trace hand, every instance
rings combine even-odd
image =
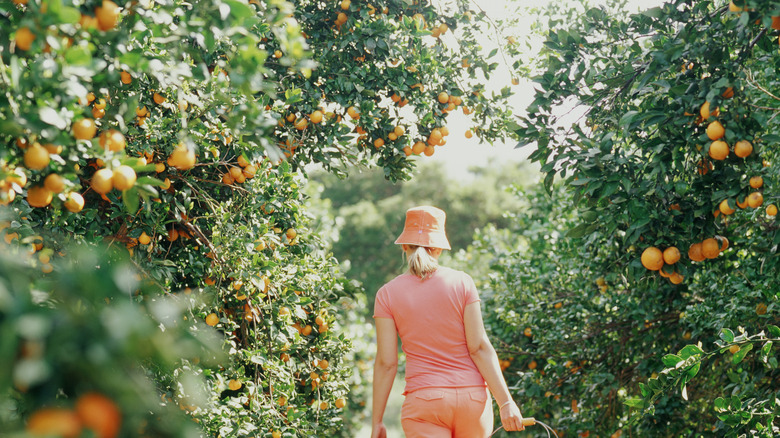
[[[515,402],[511,401],[500,409],[500,415],[503,428],[507,431],[524,431],[523,418],[519,409]]]
[[[372,433],[371,438],[387,438],[387,432],[386,428],[382,422],[374,424],[374,425],[372,429]]]

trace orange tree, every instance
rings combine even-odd
[[[554,194],[554,201],[530,195],[528,208],[517,215],[519,251],[499,251],[490,234],[484,234],[488,251],[499,254],[498,270],[487,287],[495,291],[494,311],[487,318],[498,337],[506,336],[504,364],[523,395],[536,395],[545,401],[531,405],[527,413],[547,417],[567,430],[567,436],[620,436],[623,432],[649,436],[673,436],[695,434],[777,436],[776,401],[778,318],[777,271],[776,179],[777,99],[771,92],[777,85],[779,2],[738,3],[674,1],[636,15],[622,16],[602,8],[591,8],[566,26],[553,23],[540,58],[536,95],[517,131],[522,144],[535,143],[531,158],[542,165],[545,186]],[[552,184],[558,175],[563,189]]]
[[[24,0],[0,4],[0,206],[7,206],[1,234],[7,245],[35,251],[34,265],[46,276],[56,274],[59,258],[68,258],[70,244],[109,246],[101,265],[121,259],[114,250],[126,250],[145,287],[133,300],[140,303],[179,291],[189,293],[187,322],[198,332],[201,320],[221,333],[230,359],[213,368],[185,362],[180,368],[207,377],[207,404],[188,403],[190,395],[170,374],[158,373],[157,380],[164,402],[183,405],[209,434],[239,436],[349,435],[344,410],[361,410],[365,399],[347,396],[350,386],[360,382],[364,352],[351,349],[347,326],[356,323],[361,291],[345,280],[308,226],[301,190],[304,165],[318,163],[339,174],[353,164],[382,166],[390,179],[406,178],[416,155],[429,155],[446,143],[448,114],[457,110],[472,115],[479,125],[478,136],[488,140],[503,136],[510,116],[503,104],[509,89],[492,96],[479,83],[499,66],[481,52],[475,36],[483,31],[482,14],[471,12],[464,1],[445,15],[427,2],[322,2],[238,1],[201,2]],[[29,410],[53,402],[56,392],[15,394]],[[64,397],[75,398],[77,393],[64,388]]]

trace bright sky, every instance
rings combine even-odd
[[[448,127],[450,131],[446,146],[438,147],[433,157],[421,157],[417,160],[436,162],[445,167],[450,175],[457,178],[468,177],[467,171],[471,167],[477,165],[484,165],[492,158],[497,158],[503,162],[519,162],[525,159],[531,152],[530,147],[515,149],[515,143],[480,144],[477,138],[466,139],[464,135],[467,129],[473,126],[473,122],[461,112],[457,111],[450,114],[448,118]],[[480,6],[492,19],[496,20],[507,17],[507,12],[511,6],[517,9],[518,1],[513,2],[507,0],[471,0],[476,4]],[[533,100],[533,91],[531,81],[521,80],[520,84],[514,87],[515,94],[510,102],[517,112],[521,112]],[[628,0],[628,11],[632,13],[664,4],[664,0]],[[508,68],[504,68],[491,78],[491,83],[495,85],[495,89],[499,89],[509,84],[511,80],[511,73]],[[496,46],[496,42],[488,37],[496,35],[486,35],[485,41],[481,44],[489,51]],[[551,0],[535,0],[534,4],[539,6],[549,4]],[[527,29],[531,23],[516,27],[520,29]],[[599,4],[606,2],[602,0],[597,0]]]

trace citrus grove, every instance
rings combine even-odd
[[[493,255],[494,272],[482,282],[489,295],[487,317],[510,383],[520,396],[534,399],[524,414],[550,419],[565,436],[778,436],[777,343],[780,338],[778,296],[778,163],[777,74],[780,1],[725,2],[676,0],[634,15],[605,8],[587,8],[567,20],[552,20],[534,77],[536,93],[516,132],[542,170],[548,196],[531,189],[517,193],[528,206],[512,215],[516,223],[507,233],[481,231],[476,248]]]
[[[316,163],[341,176],[352,166],[380,165],[390,180],[406,179],[415,162],[446,146],[448,115],[457,110],[474,120],[472,134],[486,141],[503,137],[511,123],[506,105],[509,89],[493,95],[482,85],[499,65],[475,41],[489,24],[463,0],[444,13],[426,1],[203,1],[19,0],[0,4],[0,230],[3,259],[0,280],[0,321],[3,325],[2,362],[3,430],[21,436],[191,436],[195,434],[242,437],[349,436],[365,405],[364,395],[349,392],[366,376],[368,355],[352,344],[365,302],[360,288],[347,281],[311,230],[301,191],[307,165]]]

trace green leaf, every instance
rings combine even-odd
[[[138,190],[134,187],[127,190],[123,191],[123,201],[126,209],[129,213],[133,214],[138,211],[140,202],[139,197]]]
[[[662,359],[663,362],[665,366],[669,368],[674,367],[680,362],[684,360],[680,357],[676,355],[672,354],[666,354]]]
[[[753,343],[749,343],[744,346],[736,353],[734,355],[732,358],[732,362],[733,364],[737,364],[741,362],[747,354],[749,352],[753,349]]]
[[[720,338],[726,342],[726,343],[730,343],[734,341],[734,336],[735,338],[733,331],[727,328],[722,328],[720,334]]]
[[[780,337],[780,328],[774,325],[770,324],[767,327],[768,330],[771,335],[775,337]]]
[[[637,397],[633,397],[625,400],[624,403],[626,405],[633,408],[637,408],[642,409],[645,405],[645,401],[642,399]]]

